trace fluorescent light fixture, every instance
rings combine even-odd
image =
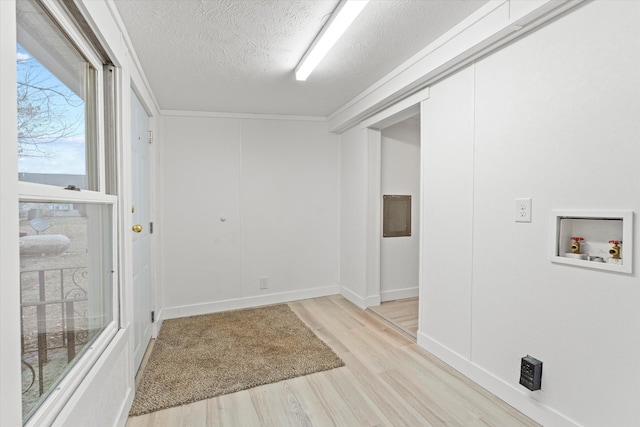
[[[303,81],[306,79],[355,19],[370,0],[342,0],[333,13],[330,18],[305,54],[295,70],[296,76],[296,80]]]

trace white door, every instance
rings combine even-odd
[[[132,231],[133,253],[133,288],[134,310],[134,343],[135,371],[139,368],[152,334],[150,267],[151,240],[150,235],[150,177],[149,117],[133,90],[131,96],[131,117],[132,139],[131,143],[132,187],[132,215],[134,227]]]

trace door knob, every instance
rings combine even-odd
[[[132,230],[136,233],[140,233],[142,230],[142,226],[139,224],[137,224],[132,226]]]

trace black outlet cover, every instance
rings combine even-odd
[[[528,355],[521,359],[521,363],[520,384],[532,391],[541,390],[542,362]]]

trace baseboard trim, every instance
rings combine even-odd
[[[381,292],[380,299],[382,302],[389,301],[404,299],[408,298],[417,297],[419,294],[419,287],[413,287],[411,288],[407,288],[389,291],[385,291]]]
[[[340,287],[340,294],[355,305],[360,308],[364,310],[371,306],[375,306],[380,305],[380,295],[377,295],[364,298],[356,294],[352,291],[344,287]]]
[[[161,310],[157,320],[158,329],[163,321],[168,319],[185,317],[234,310],[288,302],[331,295],[335,295],[340,293],[340,288],[336,285],[325,287],[308,289],[304,290],[279,293],[241,298],[182,306],[170,307]]]
[[[459,354],[418,330],[417,344],[421,347],[484,388],[535,421],[545,426],[564,427],[581,427],[578,423],[559,413],[542,402],[536,399],[535,392],[531,392],[519,386],[508,383]]]

